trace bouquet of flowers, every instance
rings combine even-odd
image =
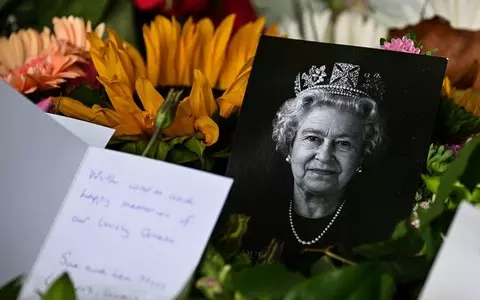
[[[188,19],[182,24],[174,17],[168,18],[160,16],[142,28],[146,52],[145,56],[115,31],[101,24],[92,29],[91,22],[75,17],[53,18],[53,29],[23,29],[0,40],[0,73],[2,79],[27,97],[45,111],[113,128],[116,132],[107,147],[113,149],[223,174],[237,115],[241,112],[242,101],[260,34],[279,35],[278,26],[265,27],[265,19],[260,18],[243,26],[233,33],[235,15],[229,15],[216,28],[210,19]],[[480,162],[480,140],[475,137],[480,130],[478,102],[474,90],[455,90],[447,76],[444,81],[435,129],[422,181],[419,185],[412,216],[398,224],[390,239],[380,243],[362,245],[353,249],[334,248],[311,250],[325,254],[313,265],[309,277],[289,270],[277,260],[283,247],[275,239],[261,253],[255,266],[241,249],[242,238],[248,228],[249,216],[231,215],[225,225],[217,229],[194,276],[179,298],[234,299],[313,299],[320,294],[327,299],[414,299],[418,295],[458,205],[463,199],[477,204],[480,200],[477,166]],[[423,55],[435,55],[434,51],[425,51],[412,32],[380,41],[384,50],[408,52]],[[66,273],[57,279],[45,293],[43,299],[76,300],[73,284]],[[21,281],[18,277],[0,289],[0,299],[15,299],[21,287]]]

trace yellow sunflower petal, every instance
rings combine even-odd
[[[87,32],[86,35],[88,41],[90,46],[90,52],[99,55],[100,53],[100,49],[104,48],[106,46],[105,45],[104,41],[99,38],[94,32]]]
[[[115,110],[121,113],[132,113],[141,112],[140,108],[136,105],[133,98],[132,93],[129,87],[123,83],[117,80],[109,80],[99,76],[98,81],[103,85],[110,100]]]
[[[278,36],[280,33],[280,28],[278,24],[273,24],[266,29],[264,34],[268,36]]]
[[[193,22],[193,18],[189,17],[186,22],[183,26],[181,36],[179,43],[178,56],[177,58],[178,62],[178,74],[181,85],[190,86],[192,81],[192,64],[194,53],[196,24]]]
[[[245,46],[247,50],[246,57],[243,58],[246,60],[254,56],[256,51],[261,34],[267,20],[263,17],[259,17],[253,24],[250,34],[250,40],[249,38],[247,45],[249,46]]]
[[[220,114],[223,118],[227,118],[238,109],[242,105],[244,96],[251,70],[254,58],[252,56],[247,62],[244,66],[235,80],[229,88],[225,91],[221,97],[217,99],[220,109]]]
[[[113,29],[111,28],[107,28],[108,36],[108,41],[109,41],[113,42],[118,49],[123,49],[123,46],[122,41],[120,37],[117,32]]]
[[[452,98],[453,93],[453,89],[450,81],[448,77],[446,76],[445,76],[443,81],[442,88],[442,93],[446,96]]]
[[[213,51],[213,37],[215,30],[213,22],[209,18],[205,18],[199,21],[197,29],[198,35],[198,41],[202,45],[197,45],[198,49],[198,61],[195,62],[194,67],[200,69],[204,73],[210,73],[211,64],[213,64],[211,55]]]
[[[125,50],[117,49],[117,64],[119,72],[124,72],[125,75],[126,73],[126,79],[128,79],[128,85],[131,89],[133,91],[135,83],[136,77],[135,69],[131,60],[130,57]]]
[[[175,72],[175,68],[170,68],[167,66],[173,66],[174,61],[172,60],[176,51],[176,45],[179,33],[175,30],[175,26],[170,20],[163,16],[157,16],[152,27],[158,29],[158,40],[156,41],[159,45],[159,51],[160,65],[165,66],[160,68],[160,72],[159,85],[173,85],[176,77]]]
[[[170,137],[192,136],[195,132],[194,125],[195,120],[193,116],[192,110],[190,104],[189,98],[187,97],[183,100],[182,100],[178,106],[176,114],[175,119],[171,126],[167,128],[162,131],[165,136]]]
[[[198,118],[202,116],[210,116],[214,114],[217,109],[217,105],[214,99],[210,83],[199,70],[195,69],[194,72],[194,80],[191,91],[189,99],[190,99],[190,103],[194,117]]]
[[[55,97],[50,101],[57,111],[68,117],[82,120],[104,126],[108,127],[113,128],[115,124],[111,122],[101,114],[90,108],[79,101],[68,97]]]
[[[135,70],[135,78],[138,77],[146,77],[146,68],[144,60],[142,56],[138,50],[134,47],[128,43],[124,41],[123,44],[124,44],[124,48],[130,59]]]
[[[203,116],[195,120],[195,129],[203,133],[204,137],[203,143],[204,143],[208,146],[210,146],[214,144],[218,141],[219,135],[219,128],[217,124],[210,118],[206,116]]]
[[[157,29],[153,30],[154,25],[151,31],[147,25],[144,25],[142,29],[143,31],[143,36],[145,43],[146,48],[147,64],[147,78],[156,86],[159,82],[160,69],[164,66],[162,66],[160,64],[159,52],[153,41],[158,40]]]
[[[227,57],[226,61],[229,63],[224,64],[220,76],[218,80],[219,85],[219,89],[224,90],[230,86],[237,76],[239,71],[242,67],[247,59],[248,52],[247,47],[250,39],[252,39],[251,32],[252,32],[253,24],[249,23],[240,28],[232,37],[227,50]]]
[[[211,41],[206,46],[203,59],[204,63],[203,69],[206,77],[213,86],[215,86],[221,69],[224,63],[227,48],[230,37],[232,31],[235,18],[234,13],[225,18],[221,23],[215,33]]]
[[[162,104],[164,100],[162,96],[156,90],[152,83],[143,77],[139,77],[136,81],[136,90],[143,105],[146,111],[156,117],[157,112],[159,108]]]

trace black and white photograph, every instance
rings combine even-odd
[[[302,264],[300,254],[309,249],[323,248],[333,245],[354,246],[383,239],[391,233],[396,223],[409,215],[427,153],[446,64],[445,58],[396,52],[376,49],[304,41],[282,38],[262,36],[257,51],[234,138],[231,157],[227,172],[235,181],[223,214],[238,213],[251,217],[242,248],[253,257],[274,239],[282,243],[282,260],[288,264]]]

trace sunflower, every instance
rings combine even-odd
[[[480,117],[480,94],[472,89],[460,90],[455,89],[452,85],[448,77],[445,77],[442,86],[442,93],[449,98],[459,107],[461,107],[466,111],[476,116],[476,117]]]
[[[90,54],[98,74],[98,79],[104,87],[112,105],[112,108],[95,105],[87,107],[80,101],[66,97],[58,97],[51,100],[57,111],[67,116],[114,128],[116,137],[125,137],[139,139],[149,138],[155,130],[155,120],[158,109],[165,100],[159,91],[171,89],[182,90],[185,97],[179,104],[173,124],[161,132],[167,138],[190,136],[199,133],[204,144],[210,146],[217,142],[219,135],[219,128],[214,120],[220,116],[226,119],[240,108],[258,41],[265,24],[265,19],[261,18],[242,27],[232,38],[231,36],[235,15],[229,15],[216,29],[210,19],[205,18],[195,23],[191,17],[182,27],[175,18],[169,19],[160,15],[148,25],[143,26],[143,36],[146,48],[146,61],[132,45],[122,40],[114,30],[108,29],[108,38],[104,40],[93,34],[87,34],[91,46]],[[278,34],[278,27],[269,27],[266,34],[273,35]],[[216,99],[214,93],[220,95]]]
[[[89,45],[86,39],[86,33],[92,31],[90,22],[85,26],[83,19],[71,17],[65,18],[53,18],[54,31],[53,35],[48,27],[41,32],[31,29],[23,29],[6,37],[0,37],[0,77],[10,85],[22,93],[28,94],[33,92],[57,88],[68,79],[72,79],[85,76],[81,66],[87,62],[85,58],[85,51],[89,49]],[[95,30],[99,37],[103,34],[104,24],[100,24]]]

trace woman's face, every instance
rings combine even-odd
[[[362,158],[362,135],[363,121],[351,113],[330,107],[320,107],[311,110],[301,123],[296,135],[291,152],[291,165],[295,183],[306,192],[319,195],[328,195],[342,190],[350,180],[360,165]]]

